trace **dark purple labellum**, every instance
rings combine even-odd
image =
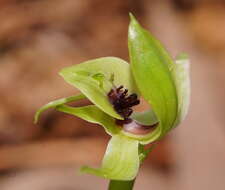
[[[128,95],[128,91],[126,88],[124,91],[123,86],[120,86],[120,87],[112,89],[110,91],[108,94],[109,101],[112,103],[114,108],[118,114],[124,118],[124,120],[128,119],[130,115],[131,115],[133,111],[131,107],[132,107],[139,104],[140,102],[140,101],[135,93]]]

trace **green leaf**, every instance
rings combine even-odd
[[[176,121],[174,125],[175,128],[185,117],[187,113],[189,107],[190,101],[190,82],[189,71],[190,63],[188,58],[187,55],[183,54],[179,54],[181,55],[177,56],[174,67],[172,68],[172,72],[173,76],[176,86],[178,97],[178,112]]]
[[[137,174],[139,168],[138,141],[131,139],[128,137],[121,135],[113,135],[107,147],[107,149],[102,163],[102,167],[99,169],[95,169],[87,167],[86,166],[81,169],[81,171],[87,173],[103,177],[108,179],[119,180],[131,180],[135,178]]]
[[[79,89],[85,96],[103,111],[113,117],[118,119],[122,119],[120,115],[115,111],[112,105],[109,101],[107,95],[110,90],[115,86],[117,87],[121,85],[128,89],[130,93],[137,91],[132,77],[129,64],[121,59],[113,57],[105,57],[101,58],[92,60],[76,65],[63,69],[60,73],[67,82],[72,85]]]
[[[116,134],[121,130],[115,123],[115,119],[108,115],[104,112],[94,105],[85,106],[81,107],[73,107],[65,105],[61,105],[56,107],[56,109],[59,111],[73,115],[92,123],[99,124],[103,126],[105,130],[109,135]]]
[[[148,126],[148,125],[152,125],[157,123],[158,121],[158,120],[154,112],[152,111],[154,110],[147,110],[149,111],[139,112],[134,112],[131,116],[131,118],[135,120],[136,122],[137,120],[137,123]]]
[[[80,95],[71,96],[66,98],[57,99],[59,100],[52,101],[38,109],[36,113],[35,112],[34,123],[37,123],[40,115],[41,113],[50,108],[55,108],[55,107],[60,105],[63,104],[71,102],[76,101],[87,98],[82,94],[78,94]]]
[[[158,127],[151,133],[145,136],[140,138],[143,144],[149,143],[154,141],[165,135],[173,126],[176,119],[178,103],[177,98],[176,88],[170,70],[174,63],[173,64],[172,60],[169,55],[160,43],[149,33],[143,29],[131,14],[131,22],[130,22],[128,39],[129,51],[131,63],[131,69],[136,83],[140,92],[144,98],[151,106],[157,117],[159,121]],[[134,137],[134,135],[129,135]]]

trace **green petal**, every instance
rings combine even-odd
[[[154,112],[152,111],[154,110],[147,110],[149,111],[139,112],[135,112],[131,115],[132,116],[130,117],[139,123],[143,125],[152,125],[157,123],[158,121],[158,120]]]
[[[92,174],[103,177],[108,179],[119,180],[131,180],[135,178],[137,174],[139,166],[138,143],[139,145],[138,141],[131,139],[128,137],[121,135],[113,135],[107,147],[107,149],[103,160],[102,167],[99,169],[95,169],[87,167],[84,167],[80,170],[86,173]]]
[[[140,92],[144,98],[151,106],[156,114],[159,121],[159,125],[152,133],[140,138],[143,144],[149,143],[154,141],[165,135],[173,126],[176,119],[178,103],[177,98],[176,88],[170,70],[174,63],[173,64],[172,60],[169,55],[160,43],[150,34],[142,28],[132,15],[131,18],[131,22],[129,28],[129,32],[128,41],[131,64],[131,69],[136,83]],[[134,137],[136,136],[130,135]]]
[[[130,93],[131,93],[136,91],[134,82],[131,75],[130,68],[129,64],[121,59],[113,57],[105,57],[103,58],[95,59],[63,69],[60,73],[66,81],[77,88],[91,101],[102,110],[113,117],[118,119],[122,119],[120,115],[115,111],[112,105],[109,101],[107,95],[110,90],[113,86],[113,83],[117,87],[121,85],[128,89]]]
[[[54,101],[52,101],[38,109],[36,113],[35,112],[34,123],[37,123],[40,115],[42,112],[50,108],[55,108],[55,107],[60,105],[63,104],[71,102],[76,101],[87,98],[82,94],[78,94],[80,95],[71,96],[66,98],[59,99]]]
[[[73,107],[64,105],[60,105],[55,108],[59,111],[73,115],[92,123],[99,124],[103,126],[105,130],[109,135],[116,134],[120,131],[120,129],[115,123],[115,119],[108,115],[97,107],[93,105],[86,106],[82,107]]]
[[[189,107],[190,101],[190,82],[189,71],[190,63],[188,58],[187,55],[183,54],[179,54],[181,55],[177,56],[175,64],[173,68],[172,67],[172,72],[176,86],[178,97],[178,110],[177,119],[174,126],[175,127],[184,119],[187,113]]]

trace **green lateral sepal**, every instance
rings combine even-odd
[[[81,107],[73,107],[65,105],[61,105],[56,107],[57,110],[62,112],[70,114],[78,117],[92,123],[98,124],[104,127],[105,131],[110,135],[117,134],[121,131],[120,127],[115,124],[115,119],[108,115],[96,106],[94,105],[85,106]]]
[[[62,98],[57,100],[52,101],[46,104],[40,108],[36,111],[34,119],[34,123],[37,123],[39,118],[40,114],[46,110],[51,108],[55,108],[60,105],[71,102],[78,101],[82,99],[83,99],[87,98],[82,94],[77,94],[79,95],[71,96],[66,98]]]

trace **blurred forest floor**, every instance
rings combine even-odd
[[[77,168],[84,164],[95,165],[99,164],[105,149],[108,138],[100,127],[70,116],[51,110],[44,114],[38,125],[33,125],[33,117],[36,110],[42,105],[52,100],[71,95],[77,92],[74,88],[67,85],[57,73],[63,67],[90,59],[106,56],[117,56],[128,60],[127,39],[127,29],[129,22],[128,12],[133,12],[140,22],[164,43],[173,56],[182,51],[190,54],[192,65],[192,83],[193,89],[191,110],[188,118],[180,128],[175,130],[172,135],[163,140],[153,152],[137,180],[137,189],[180,189],[187,190],[202,189],[206,190],[214,188],[220,190],[225,186],[225,154],[224,149],[225,137],[224,125],[225,89],[225,5],[225,1],[195,0],[139,0],[110,1],[98,0],[54,0],[0,0],[0,190],[16,190],[87,189],[105,189],[106,181],[87,175],[81,176],[76,173]],[[82,101],[73,105],[87,105],[88,101]],[[142,109],[147,106],[144,105],[138,109]],[[89,181],[88,185],[85,181]]]

